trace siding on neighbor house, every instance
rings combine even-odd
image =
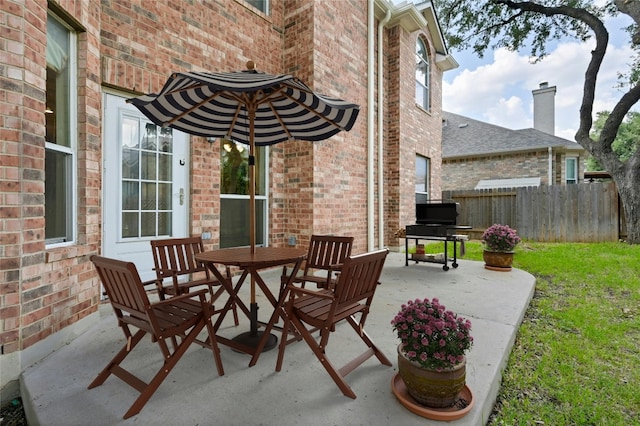
[[[451,159],[443,159],[443,167],[447,176],[442,185],[443,191],[474,189],[479,181],[489,179],[507,179],[533,177],[539,177],[541,185],[549,185],[549,156],[546,150],[534,152],[480,156],[471,158]],[[564,184],[566,176],[565,161],[567,156],[564,152],[553,155],[552,172],[553,180],[552,185]],[[578,176],[582,176],[584,169],[582,157],[578,157]],[[579,178],[579,182],[584,181]]]

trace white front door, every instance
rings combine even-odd
[[[125,102],[125,98],[109,94],[105,96],[103,187],[103,256],[135,262],[143,280],[155,278],[150,240],[161,238],[188,236],[188,204],[189,148],[186,134],[169,128],[163,129],[150,122],[140,111]]]

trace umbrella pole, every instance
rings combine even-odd
[[[250,219],[250,245],[251,255],[255,254],[256,237],[255,234],[256,225],[255,216],[255,150],[254,131],[255,109],[255,105],[247,105],[247,107],[250,123],[249,165],[250,203],[249,211]],[[251,293],[250,312],[250,331],[236,336],[233,340],[241,343],[256,349],[263,336],[263,332],[258,332],[258,305],[256,301],[256,285],[254,275],[250,274]],[[267,351],[275,347],[277,343],[277,336],[270,334],[267,339],[262,351]]]

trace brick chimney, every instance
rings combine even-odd
[[[532,91],[533,95],[534,107],[533,115],[534,123],[534,129],[553,135],[555,134],[555,102],[556,86],[549,87],[548,82],[541,82],[538,89]]]

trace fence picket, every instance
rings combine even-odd
[[[614,182],[597,182],[572,185],[562,185],[500,189],[444,191],[441,198],[460,203],[460,215],[458,223],[472,226],[471,238],[480,238],[484,229],[495,223],[507,224],[516,229],[521,237],[532,241],[549,242],[589,242],[618,241],[625,228],[624,220]]]

